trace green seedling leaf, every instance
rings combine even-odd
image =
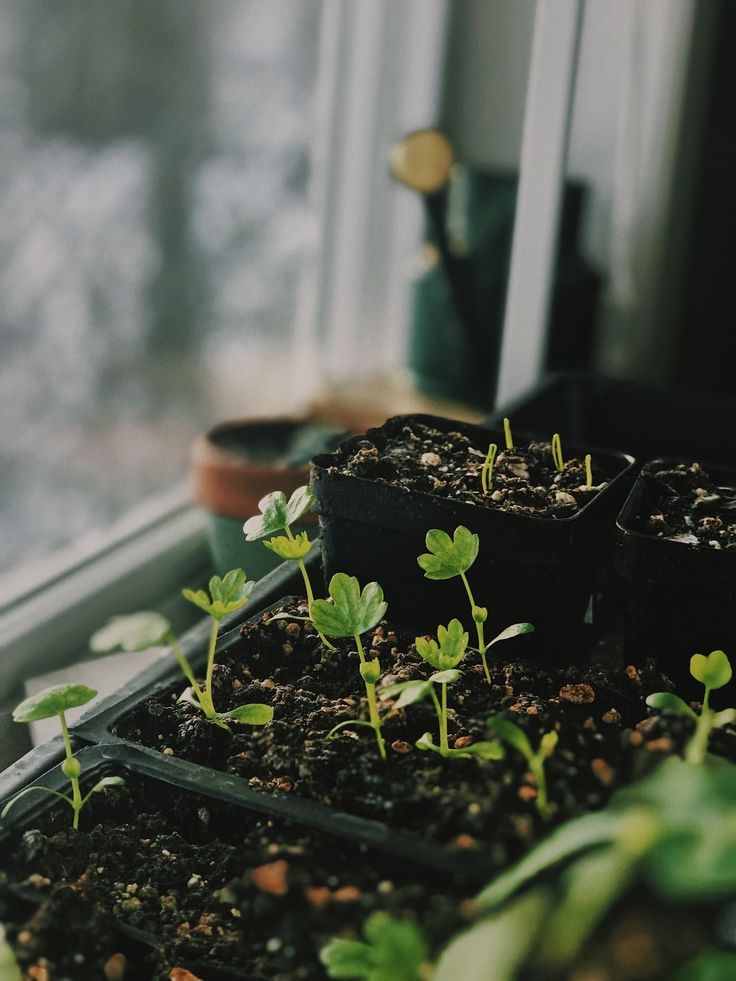
[[[543,760],[552,755],[559,741],[559,735],[555,729],[544,734],[541,738],[539,745],[539,754]]]
[[[516,724],[500,716],[493,716],[487,719],[488,729],[495,735],[524,756],[528,761],[534,757],[534,750],[525,732]]]
[[[329,593],[331,601],[319,599],[313,602],[310,613],[315,628],[321,633],[331,637],[348,637],[362,634],[378,624],[385,615],[387,608],[381,587],[375,582],[368,583],[361,592],[358,580],[343,573],[337,573],[332,578],[329,585]]]
[[[440,753],[440,749],[434,742],[431,732],[425,732],[416,742],[415,744],[417,748],[423,751],[432,751]]]
[[[689,717],[693,719],[697,719],[697,715],[689,705],[681,698],[673,693],[667,692],[657,692],[646,697],[646,704],[650,707],[662,711],[668,711]]]
[[[707,655],[696,654],[691,657],[690,664],[690,669],[692,676],[710,690],[716,690],[725,686],[731,679],[733,674],[729,659],[723,651],[717,650]]]
[[[476,756],[482,759],[489,760],[501,760],[505,758],[505,752],[503,747],[498,741],[480,741],[458,750],[454,749],[450,750],[451,755]]]
[[[384,913],[374,913],[364,924],[363,931],[365,942],[340,939],[333,939],[319,954],[330,978],[347,979],[358,979],[364,981],[421,981],[424,975],[423,970],[428,954],[425,942],[421,932],[415,924],[393,918]]]
[[[218,717],[222,719],[235,721],[241,723],[253,725],[265,725],[271,722],[274,714],[274,710],[272,706],[260,703],[250,703],[238,707],[228,712],[222,713],[218,713]]]
[[[246,605],[255,586],[255,581],[247,581],[245,572],[241,569],[235,569],[227,573],[222,579],[214,575],[209,582],[209,594],[203,589],[196,590],[182,589],[182,596],[218,621]]]
[[[473,620],[476,624],[484,624],[488,618],[488,608],[476,605],[472,605],[471,613]]]
[[[716,729],[731,723],[736,722],[736,709],[731,708],[729,709],[725,709],[714,713],[713,718],[713,725]]]
[[[265,541],[263,544],[283,560],[297,560],[305,558],[313,545],[305,531],[292,538],[284,536],[278,536]]]
[[[97,653],[105,653],[119,648],[131,652],[144,650],[164,642],[171,629],[168,620],[159,613],[152,611],[142,611],[112,618],[107,625],[95,632],[90,639],[90,649]]]
[[[243,528],[247,541],[254,541],[277,533],[286,529],[297,521],[314,506],[316,499],[311,489],[306,485],[296,489],[288,500],[282,491],[275,491],[262,498],[258,505],[261,514],[248,519],[244,524]]]
[[[418,556],[418,564],[424,571],[425,577],[431,580],[440,580],[449,579],[467,572],[474,563],[479,551],[479,538],[462,525],[455,529],[452,540],[444,530],[432,529],[427,533],[425,542],[429,552]]]
[[[13,712],[13,720],[20,723],[28,723],[57,716],[66,711],[86,704],[97,695],[96,691],[84,685],[74,684],[64,684],[50,687],[26,699],[17,706]]]
[[[433,638],[421,637],[415,638],[415,645],[418,653],[434,668],[440,670],[453,668],[463,659],[468,643],[468,633],[464,631],[462,625],[458,619],[452,619],[447,627],[440,625],[438,629],[439,646]]]
[[[519,623],[508,626],[486,645],[486,650],[498,643],[520,635],[531,633],[535,630],[534,625],[530,623]]]
[[[379,697],[383,700],[393,699],[399,696],[393,708],[396,711],[421,701],[428,696],[431,690],[431,681],[412,680],[388,686],[379,692]]]
[[[448,669],[433,673],[428,680],[436,684],[452,684],[458,681],[462,676],[462,672],[456,669]]]
[[[437,643],[433,638],[421,637],[415,637],[415,644],[417,651],[423,659],[436,669],[439,669],[439,665],[440,651]]]
[[[125,784],[124,778],[117,776],[109,776],[103,778],[95,784],[90,793],[97,793],[104,792],[111,787],[119,787]]]

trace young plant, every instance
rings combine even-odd
[[[412,922],[392,918],[387,913],[375,912],[363,924],[364,941],[334,938],[320,951],[320,959],[327,971],[327,976],[336,979],[359,979],[363,981],[422,981],[426,976],[428,953],[424,938],[419,928]]]
[[[496,443],[490,443],[485,460],[481,470],[481,482],[484,495],[488,494],[492,485],[492,475],[494,462],[497,454],[498,447]]]
[[[533,749],[530,741],[524,730],[511,721],[498,716],[494,716],[486,720],[491,733],[523,756],[534,778],[537,790],[536,805],[539,814],[546,820],[550,815],[545,767],[545,762],[552,754],[558,742],[558,733],[553,730],[542,734],[537,750]]]
[[[477,651],[481,657],[486,680],[490,685],[491,679],[487,661],[487,651],[498,642],[509,639],[520,634],[530,633],[535,629],[531,623],[520,623],[509,626],[489,642],[485,644],[484,633],[484,626],[488,616],[488,609],[477,605],[466,574],[476,560],[479,550],[479,537],[463,526],[458,526],[455,530],[452,538],[444,531],[432,528],[427,534],[425,540],[429,552],[419,556],[417,561],[428,579],[437,581],[460,577],[463,583],[470,604],[472,617],[476,627],[478,644]]]
[[[505,441],[506,449],[510,450],[514,449],[514,445],[511,431],[510,422],[508,418],[503,418],[503,426]]]
[[[184,589],[182,595],[209,615],[212,621],[208,650],[205,680],[203,685],[198,682],[190,664],[165,617],[153,611],[145,611],[113,618],[109,623],[94,634],[90,642],[91,649],[99,653],[120,649],[131,652],[144,650],[159,643],[170,647],[190,687],[186,694],[189,701],[203,712],[207,718],[219,727],[229,731],[229,721],[258,725],[268,724],[273,716],[273,707],[260,703],[248,703],[227,712],[218,712],[214,706],[212,690],[215,651],[220,625],[225,617],[245,606],[255,585],[253,581],[247,581],[245,572],[240,568],[227,573],[223,578],[214,575],[209,582],[209,591]]]
[[[705,690],[699,715],[682,699],[673,693],[667,692],[655,693],[647,697],[646,702],[652,708],[673,712],[693,719],[696,723],[694,732],[685,749],[685,760],[690,763],[699,764],[703,762],[707,753],[709,737],[712,730],[736,721],[736,709],[730,708],[715,712],[709,705],[710,693],[725,686],[731,680],[733,672],[728,658],[723,651],[717,650],[706,656],[699,654],[692,655],[690,662],[690,674],[704,686]]]
[[[417,637],[414,642],[418,652],[436,671],[426,680],[415,680],[394,684],[383,689],[380,696],[382,700],[397,698],[392,710],[394,712],[431,697],[438,720],[439,745],[435,744],[431,733],[425,732],[416,743],[417,748],[426,751],[433,751],[446,758],[478,756],[487,759],[501,759],[504,754],[499,742],[479,742],[462,749],[449,748],[448,730],[447,686],[459,680],[462,673],[457,668],[466,654],[468,636],[459,620],[453,619],[446,627],[439,625],[437,633],[439,644],[433,638]],[[435,688],[440,688],[440,698],[436,694]]]
[[[319,599],[312,602],[311,616],[315,627],[320,633],[333,638],[353,637],[360,660],[360,672],[366,687],[370,721],[354,720],[344,722],[335,727],[329,735],[346,726],[364,725],[373,728],[381,757],[386,760],[386,753],[376,699],[376,684],[380,677],[381,670],[378,658],[366,659],[360,635],[376,626],[384,618],[387,608],[381,587],[375,582],[368,583],[361,591],[358,579],[338,572],[332,578],[329,585],[329,600]]]
[[[559,433],[555,433],[552,438],[551,445],[551,451],[555,467],[560,473],[564,472],[564,468],[565,464],[561,444],[561,439]]]
[[[70,780],[71,796],[40,786],[28,787],[13,797],[5,806],[0,815],[3,820],[18,800],[34,791],[49,794],[64,801],[71,807],[73,814],[72,828],[78,830],[81,811],[92,796],[96,793],[105,791],[107,787],[123,785],[124,781],[121,777],[105,777],[98,781],[86,795],[82,796],[80,787],[81,765],[73,753],[66,718],[66,711],[87,704],[98,692],[86,686],[77,684],[64,684],[50,687],[24,700],[13,710],[13,721],[21,723],[29,723],[55,717],[59,718],[66,757],[61,765],[62,773]]]
[[[294,535],[290,527],[311,510],[316,502],[315,496],[308,486],[303,486],[296,489],[288,500],[282,491],[272,492],[260,500],[258,506],[261,513],[248,519],[242,527],[247,541],[252,542],[272,536],[262,543],[282,560],[296,562],[303,578],[310,617],[314,600],[314,593],[304,560],[313,546],[306,531]],[[325,636],[321,635],[322,642],[330,649],[334,649]]]
[[[592,459],[591,454],[586,454],[585,459],[586,482],[585,486],[587,490],[592,490],[593,488]]]

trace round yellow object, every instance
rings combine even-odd
[[[390,158],[390,165],[393,176],[407,187],[422,193],[433,193],[441,189],[446,183],[455,160],[453,148],[447,137],[436,129],[425,129],[410,133],[393,147]]]

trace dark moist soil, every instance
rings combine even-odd
[[[642,474],[647,486],[648,511],[640,516],[647,534],[703,548],[722,549],[736,549],[736,488],[719,487],[698,462],[689,464],[682,463],[670,468],[663,469],[647,467]]]
[[[246,702],[266,702],[274,706],[274,721],[266,727],[236,726],[230,734],[212,725],[191,706],[176,699],[184,683],[146,700],[119,723],[116,734],[172,755],[238,775],[256,789],[316,800],[335,809],[386,822],[393,828],[430,839],[487,865],[489,872],[507,865],[550,830],[535,808],[536,789],[522,756],[511,750],[503,762],[444,758],[417,749],[414,742],[426,731],[437,733],[436,717],[429,702],[408,707],[387,720],[383,728],[388,750],[388,762],[381,762],[371,729],[345,729],[328,740],[327,734],[337,723],[367,714],[357,655],[348,642],[338,642],[336,652],[325,651],[310,624],[270,620],[271,613],[261,619],[242,628],[244,636],[215,669],[215,704],[222,712]],[[486,738],[486,718],[498,712],[522,726],[535,746],[542,733],[556,728],[560,742],[546,765],[553,824],[604,805],[614,790],[645,773],[664,756],[681,750],[692,728],[689,720],[679,716],[649,717],[644,698],[651,692],[672,688],[668,679],[649,666],[595,666],[555,669],[522,662],[507,663],[490,656],[492,685],[486,683],[477,656],[468,653],[462,679],[448,689],[450,744],[457,747]],[[383,623],[365,642],[370,656],[379,658],[383,671],[382,684],[427,677],[433,670],[421,659],[410,639]],[[713,736],[712,749],[736,759],[736,735],[721,729]],[[304,615],[304,606],[291,607]]]
[[[265,818],[134,776],[123,789],[110,790],[83,813],[79,833],[69,830],[67,810],[56,809],[33,830],[14,831],[0,847],[0,912],[22,968],[39,981],[89,981],[93,979],[140,981],[190,977],[171,973],[176,966],[208,981],[223,977],[293,981],[325,977],[317,956],[322,945],[334,935],[358,939],[365,917],[378,910],[419,923],[426,935],[433,954],[462,923],[468,888],[445,874],[441,878],[382,854]],[[154,935],[164,948],[158,953],[129,940],[118,924]],[[10,889],[17,882],[37,896],[38,909],[17,899]]]
[[[546,518],[562,518],[574,515],[606,486],[606,479],[593,459],[593,488],[586,487],[585,461],[575,458],[565,460],[564,472],[560,473],[553,464],[550,443],[534,442],[507,451],[500,448],[494,463],[490,493],[482,492],[481,472],[489,447],[458,431],[446,432],[419,422],[410,425],[388,424],[380,431],[387,435],[380,445],[365,438],[336,453],[334,468],[342,473],[454,500],[490,508]]]

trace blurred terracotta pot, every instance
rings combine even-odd
[[[245,520],[258,512],[258,501],[271,491],[281,490],[288,495],[309,480],[309,462],[313,456],[333,447],[345,437],[345,432],[328,423],[314,420],[280,418],[255,420],[237,420],[219,424],[194,442],[191,453],[191,477],[194,499],[210,513],[210,544],[215,572],[221,575],[232,568],[243,567],[251,578],[259,578],[275,567],[280,560],[259,542],[247,543],[241,528]],[[306,522],[295,529],[316,528],[316,519],[309,515]]]

